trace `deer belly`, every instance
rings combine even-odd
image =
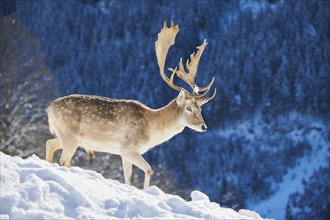
[[[85,139],[83,140],[82,141],[82,147],[84,147],[84,148],[98,152],[105,152],[119,155],[120,153],[120,147],[121,147],[120,143],[114,141],[112,142],[103,142],[95,140],[89,139]]]

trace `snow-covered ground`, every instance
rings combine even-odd
[[[143,219],[147,218],[158,219],[171,219],[175,218],[190,219],[262,219],[256,212],[247,210],[241,210],[238,212],[228,208],[221,208],[218,203],[210,202],[207,196],[201,192],[195,190],[191,194],[192,201],[185,201],[181,197],[174,195],[166,194],[156,186],[152,186],[145,190],[141,190],[134,187],[123,184],[113,180],[106,179],[100,174],[94,171],[84,170],[78,167],[73,167],[69,169],[55,164],[51,164],[34,156],[27,159],[23,159],[18,157],[12,157],[0,152],[1,174],[0,207],[1,205],[0,219],[105,219],[126,218]]]

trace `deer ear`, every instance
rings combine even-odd
[[[177,98],[176,99],[177,104],[180,106],[184,104],[185,100],[185,92],[182,90],[181,90]]]

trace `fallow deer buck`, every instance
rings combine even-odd
[[[179,30],[178,25],[173,25],[173,21],[169,29],[164,21],[164,27],[158,35],[158,39],[155,43],[155,49],[161,76],[166,83],[172,88],[180,92],[177,98],[172,101],[164,107],[154,110],[137,101],[131,100],[120,100],[88,95],[71,95],[57,99],[51,103],[47,110],[50,132],[58,136],[53,139],[49,139],[46,144],[46,161],[53,162],[53,155],[56,150],[63,149],[59,164],[69,167],[71,159],[76,151],[78,146],[82,147],[91,154],[95,151],[116,154],[121,156],[126,184],[131,184],[132,168],[133,163],[145,172],[144,189],[149,186],[150,178],[152,171],[150,166],[141,155],[150,149],[168,140],[188,127],[197,131],[201,132],[207,129],[206,125],[201,114],[201,106],[215,97],[216,93],[216,89],[211,97],[206,98],[204,97],[209,90],[214,81],[214,77],[206,87],[202,88],[196,86],[195,80],[198,64],[204,49],[207,44],[206,39],[198,48],[198,52],[192,54],[186,64],[187,73],[180,58],[179,69],[168,68],[173,73],[169,79],[164,72],[164,66],[169,48],[174,44],[175,38]],[[191,94],[185,89],[174,84],[173,81],[175,75],[183,80],[192,88],[193,92]]]

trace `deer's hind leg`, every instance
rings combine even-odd
[[[46,160],[51,163],[53,162],[53,158],[55,151],[60,150],[58,149],[62,149],[62,146],[60,142],[59,138],[55,138],[47,140],[46,145]]]
[[[60,165],[68,167],[70,167],[70,163],[73,156],[79,145],[78,137],[70,133],[60,132],[58,134],[60,142],[63,148],[63,150],[60,159]]]
[[[62,142],[64,147],[63,148],[62,154],[60,158],[60,165],[68,167],[70,167],[71,160],[74,154],[78,147],[78,145],[73,141],[64,141],[66,142]]]

